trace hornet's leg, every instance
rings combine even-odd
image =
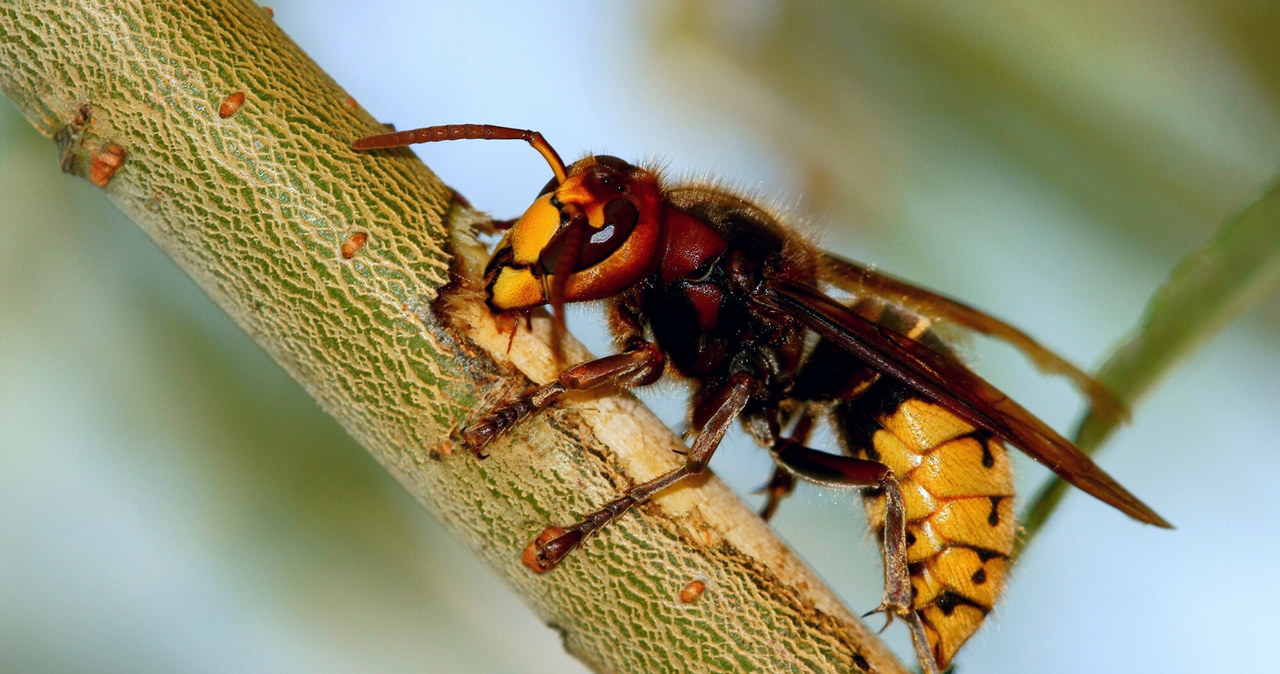
[[[526,549],[523,556],[524,565],[539,573],[552,569],[583,540],[655,494],[690,476],[701,473],[729,427],[747,404],[758,385],[756,379],[749,375],[741,374],[733,377],[717,399],[718,406],[703,426],[681,466],[628,490],[625,494],[586,516],[580,521],[566,528],[549,525]]]
[[[781,501],[793,492],[795,484],[794,475],[783,467],[775,467],[770,479],[762,489],[766,496],[766,500],[759,513],[762,519],[769,521],[775,513],[777,508]]]
[[[783,465],[776,465],[768,483],[761,489],[766,495],[766,500],[759,513],[764,521],[769,521],[775,513],[780,502],[794,491],[795,483],[794,474]],[[806,444],[814,423],[814,418],[811,412],[806,410],[797,422],[789,438],[789,442],[798,445]]]
[[[900,617],[908,624],[916,651],[925,674],[935,674],[937,670],[919,615],[912,609],[912,590],[907,560],[905,505],[900,487],[891,469],[880,462],[831,454],[806,447],[789,438],[780,438],[771,451],[779,466],[804,479],[833,487],[878,488],[883,490],[886,500],[885,524],[883,528],[885,576],[885,592],[881,605],[871,613],[883,611],[890,620],[895,616]]]
[[[652,383],[662,375],[664,359],[661,351],[655,344],[644,342],[628,351],[579,364],[564,370],[551,382],[530,389],[517,398],[498,406],[464,431],[463,440],[466,447],[479,456],[483,456],[483,448],[493,440],[530,415],[545,408],[566,392],[604,387],[623,389]]]

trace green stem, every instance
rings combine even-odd
[[[382,129],[276,27],[265,9],[241,0],[189,2],[24,0],[0,5],[0,86],[41,133],[58,140],[65,169],[90,178],[434,515],[562,634],[569,650],[598,670],[661,671],[677,663],[706,671],[842,670],[865,660],[878,671],[904,671],[888,652],[770,532],[748,508],[714,478],[661,496],[587,543],[555,571],[539,577],[520,565],[521,549],[549,522],[563,523],[675,463],[680,440],[626,395],[568,403],[521,426],[521,437],[496,442],[485,462],[455,450],[454,432],[492,401],[552,373],[546,341],[520,333],[507,357],[507,335],[498,333],[472,284],[445,285],[483,263],[484,253],[468,232],[478,218],[454,204],[451,191],[406,151],[358,154],[347,147],[353,139]],[[708,588],[699,601],[686,605],[677,599],[682,588],[696,578]]]
[[[1100,369],[1097,378],[1132,408],[1168,372],[1208,341],[1251,304],[1280,285],[1280,186],[1274,186],[1265,195],[1225,222],[1207,246],[1191,254],[1174,269],[1166,283],[1153,296],[1133,334]],[[1067,491],[1067,483],[1055,477],[1033,497],[1023,519],[1025,530],[1019,551],[1039,532]],[[1076,428],[1075,441],[1086,453],[1093,454],[1116,427],[1118,419],[1091,409]]]

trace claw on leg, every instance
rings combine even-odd
[[[551,525],[527,545],[522,554],[522,563],[528,568],[536,573],[544,573],[554,568],[565,555],[575,547],[583,539],[583,534],[578,531],[567,531],[563,528]]]

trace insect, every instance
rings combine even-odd
[[[682,466],[636,486],[570,526],[549,526],[525,550],[524,563],[540,573],[551,569],[588,537],[653,495],[701,472],[735,418],[777,463],[762,515],[767,518],[800,478],[822,484],[862,488],[872,527],[883,543],[886,583],[880,611],[905,620],[924,671],[944,669],[991,609],[1001,590],[1015,535],[1007,444],[1016,446],[1076,486],[1140,521],[1166,527],[1170,525],[1094,464],[1078,448],[963,365],[932,328],[942,320],[1013,344],[1045,371],[1066,376],[1099,407],[1121,414],[1122,408],[1095,380],[1006,323],[950,299],[817,249],[770,212],[725,188],[704,184],[665,184],[657,171],[604,155],[589,155],[567,166],[536,131],[463,123],[365,137],[352,144],[357,151],[455,139],[525,140],[546,159],[554,175],[527,211],[509,227],[483,273],[487,303],[494,314],[519,317],[544,304],[553,308],[558,339],[563,333],[563,305],[603,299],[619,353],[570,366],[550,382],[501,403],[463,431],[465,444],[475,452],[571,390],[616,390],[648,385],[670,370],[692,385],[690,420],[695,435]],[[824,418],[834,427],[841,445],[835,453],[807,446],[810,432]],[[825,288],[852,296],[841,301]]]

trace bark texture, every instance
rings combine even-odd
[[[382,128],[317,67],[273,24],[269,11],[241,0],[210,0],[198,3],[25,0],[0,6],[0,86],[40,132],[58,141],[63,168],[90,180],[127,214],[432,513],[562,634],[566,648],[600,671],[903,671],[900,665],[732,493],[713,477],[663,495],[586,544],[554,572],[537,577],[519,563],[522,547],[549,522],[563,523],[677,462],[680,440],[629,396],[574,399],[520,426],[517,437],[498,441],[484,462],[456,449],[456,432],[496,399],[553,374],[544,320],[535,320],[536,335],[521,332],[509,353],[469,278],[486,257],[469,233],[480,217],[457,204],[450,190],[407,151],[357,155],[347,143]],[[692,603],[681,602],[680,593],[693,579],[705,583],[705,592]],[[501,639],[502,617],[494,616],[494,639]]]

